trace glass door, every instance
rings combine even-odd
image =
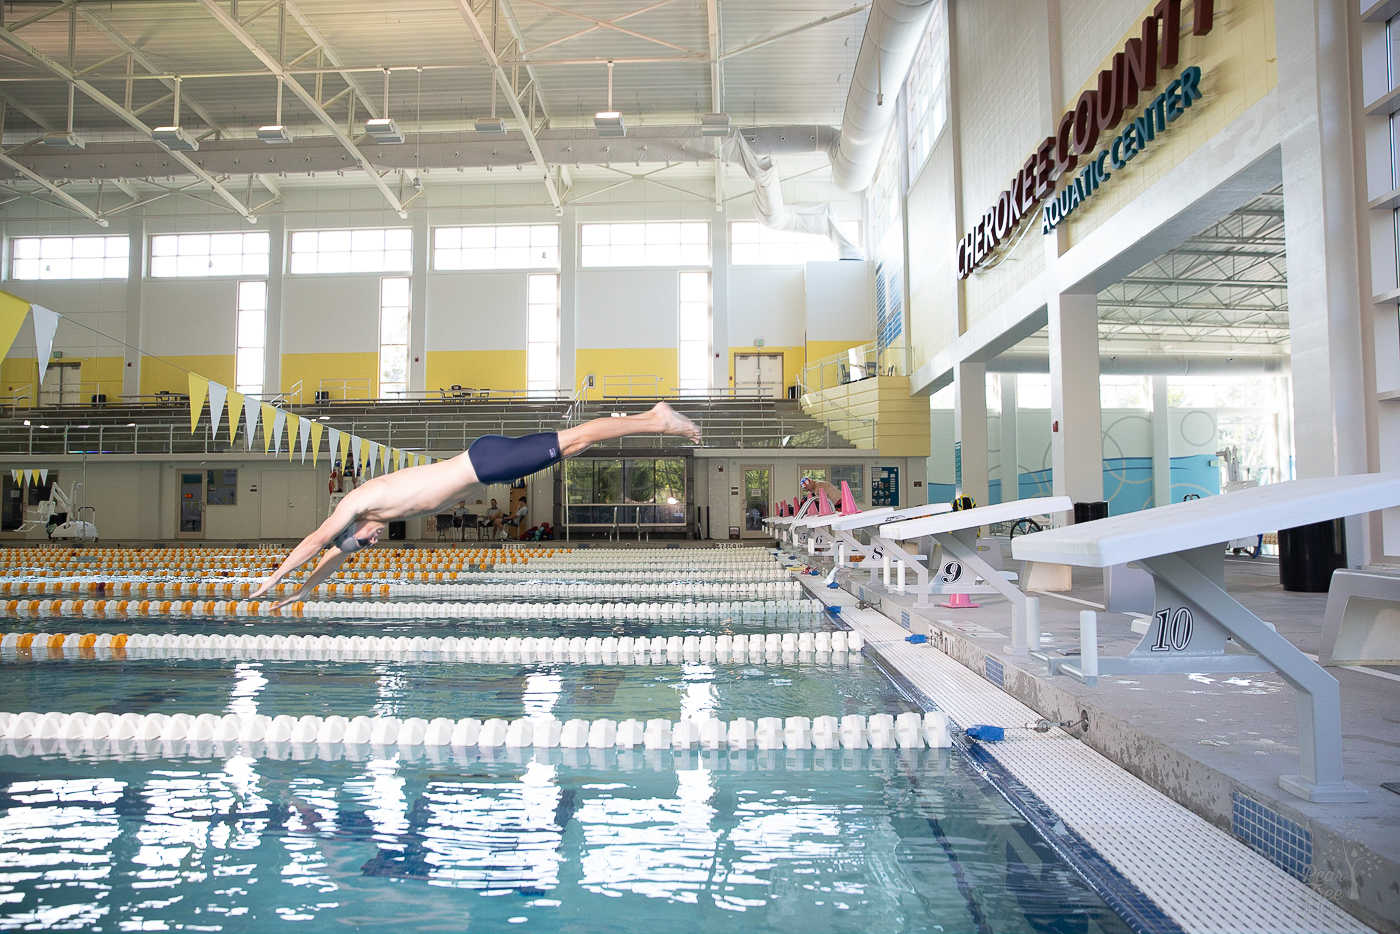
[[[772,468],[768,466],[748,466],[743,468],[743,537],[762,537],[768,534],[762,523],[769,516],[771,505],[770,492]]]
[[[180,473],[177,539],[204,539],[205,475],[203,470],[196,472],[184,472]]]

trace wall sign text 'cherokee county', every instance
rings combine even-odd
[[[957,243],[958,278],[968,277],[1055,188],[1055,181],[1074,170],[1081,158],[1094,153],[1100,135],[1118,126],[1125,112],[1136,110],[1141,92],[1156,89],[1159,69],[1172,69],[1178,64],[1181,0],[1161,0],[1143,21],[1139,36],[1129,39],[1097,78],[1097,86],[1083,91],[1074,106],[1062,114],[1055,133],[1041,142],[996,201]],[[1213,25],[1213,0],[1195,0],[1194,35],[1208,35]],[[1192,101],[1199,96],[1199,68],[1192,78]],[[1186,79],[1185,73],[1172,84]],[[1157,107],[1155,99],[1148,109]]]

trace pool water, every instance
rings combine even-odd
[[[0,929],[255,931],[991,931],[1118,932],[1128,928],[956,750],[694,751],[357,747],[326,753],[240,748],[165,759],[158,749],[98,755],[61,744],[0,740]],[[436,661],[299,661],[249,658],[33,658],[7,651],[0,655],[0,710],[480,717],[551,713],[560,720],[865,714],[918,709],[861,656],[822,665],[782,662],[627,666]],[[183,619],[88,620],[96,631],[229,632],[254,624],[259,632],[362,631],[369,621]],[[490,622],[374,619],[379,634],[495,634]],[[589,634],[607,620],[515,620],[514,634]],[[724,621],[631,621],[627,634],[716,633]],[[763,631],[788,625],[735,616],[732,631]],[[63,620],[14,623],[11,628],[61,630]]]

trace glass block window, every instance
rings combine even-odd
[[[581,224],[581,265],[585,267],[633,266],[710,266],[710,225],[705,222],[683,222],[675,223]]]
[[[410,310],[410,279],[394,277],[381,279],[381,302],[379,356],[379,398],[402,398],[408,389]]]
[[[124,236],[97,237],[51,237],[17,238],[13,241],[11,279],[77,279],[126,278],[128,274],[129,238]]]
[[[528,276],[527,289],[527,388],[532,392],[556,392],[559,387],[559,277],[553,274],[543,275]]]
[[[679,276],[679,330],[678,367],[679,386],[681,390],[709,390],[711,382],[711,297],[710,272],[681,272]]]
[[[291,234],[289,271],[293,274],[338,274],[349,273],[412,272],[412,231],[408,228],[342,230],[298,231]]]
[[[239,282],[237,298],[236,347],[235,374],[236,390],[244,394],[261,395],[264,388],[264,370],[266,335],[267,287],[265,280]]]
[[[435,229],[433,239],[433,262],[435,270],[465,270],[559,268],[559,225],[444,227]]]
[[[151,237],[150,276],[157,277],[267,276],[269,268],[270,236],[265,231],[248,233],[155,235]]]

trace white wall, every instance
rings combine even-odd
[[[428,276],[427,301],[426,344],[429,351],[506,350],[524,348],[526,340],[526,323],[525,319],[527,274],[523,272],[443,272]]]
[[[806,263],[807,325],[807,340],[812,341],[869,341],[874,339],[874,321],[873,262],[832,261]]]
[[[805,342],[807,302],[804,270],[801,265],[782,266],[736,266],[729,269],[729,344],[734,347],[747,346],[760,339],[770,346],[800,346]]]
[[[119,339],[125,332],[127,281],[123,279],[53,281],[7,280],[4,286],[6,291],[63,315],[52,348],[71,357],[120,356],[122,351],[120,343],[99,336],[94,330]],[[32,326],[25,323],[7,357],[35,357]]]
[[[304,353],[378,353],[378,340],[380,275],[338,276],[289,276],[284,277],[284,296],[282,310],[282,350],[283,354]]]
[[[1072,104],[1078,90],[1101,65],[1104,58],[1120,46],[1123,34],[1133,28],[1143,16],[1144,4],[1139,0],[1060,0],[1061,76],[1066,107]],[[1183,23],[1187,22],[1187,14],[1183,14]]]
[[[233,354],[235,349],[237,281],[230,279],[153,279],[144,284],[142,295],[141,326],[141,349],[156,355],[188,355]]]
[[[577,272],[577,346],[581,348],[642,348],[675,347],[678,343],[678,301],[679,275],[676,269],[634,269],[608,270],[588,269]]]

